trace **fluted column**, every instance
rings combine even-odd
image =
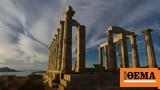
[[[98,62],[102,67],[103,65],[103,61],[102,52],[102,48],[100,47],[98,47]]]
[[[120,56],[122,64],[122,68],[128,68],[129,66],[128,53],[127,40],[126,42],[125,35],[124,34],[120,34],[120,39],[121,37],[120,42],[120,50],[121,58]]]
[[[107,35],[108,39],[108,70],[111,71],[116,71],[117,70],[117,66],[116,55],[116,51],[115,46],[113,42],[113,38],[111,30],[110,32],[109,30],[107,34],[109,35]]]
[[[132,66],[133,68],[140,67],[138,55],[137,43],[136,39],[136,35],[132,34],[130,37],[131,46],[132,52]]]
[[[51,68],[51,49],[50,51],[51,46],[51,44],[48,49],[48,70],[52,69]]]
[[[49,65],[51,71],[52,69],[53,71],[53,59],[54,53],[53,55],[54,51],[54,45],[53,47],[54,43],[54,38],[52,42],[51,41],[50,50],[50,58],[49,56],[50,60],[50,63],[49,61],[50,67]]]
[[[52,49],[53,47],[52,52],[52,62],[51,60],[52,66],[52,70],[56,69],[55,68],[55,45],[56,43],[54,38],[53,40],[53,42]]]
[[[145,33],[144,34],[146,46],[147,52],[148,64],[149,68],[156,68],[157,67],[157,63],[156,62],[154,49],[152,40],[151,36],[151,32],[154,30],[150,29],[147,29],[141,32]]]
[[[48,50],[48,56],[49,54],[48,59],[48,70],[52,70],[53,69],[52,66],[53,57],[52,59],[53,53],[53,42],[51,42],[51,43]]]
[[[108,68],[108,48],[107,44],[104,48],[104,66],[107,71]]]
[[[63,55],[62,58],[63,56],[64,65],[62,71],[62,73],[71,73],[72,71],[72,18],[75,12],[76,11],[73,11],[72,7],[69,6],[68,10],[65,12],[64,13],[65,24],[64,25],[64,33],[63,48]]]
[[[85,70],[85,26],[80,25],[79,27],[78,25],[77,36],[77,61],[76,64],[77,62],[76,72],[83,73]]]
[[[60,21],[60,32],[59,45],[59,55],[58,53],[59,60],[59,62],[58,65],[59,63],[58,70],[61,70],[61,67],[63,67],[62,64],[63,66],[62,55],[63,46],[63,42],[64,28],[64,21]]]
[[[55,38],[54,49],[54,58],[53,56],[54,60],[54,70],[58,69],[57,68],[57,34],[55,34]]]
[[[59,51],[60,47],[59,49],[59,43],[60,33],[60,29],[58,27],[57,32],[57,44],[56,48],[57,48],[56,52],[56,56],[57,62],[56,63],[57,65],[56,70],[58,70],[60,66],[59,63],[60,63],[59,56]]]

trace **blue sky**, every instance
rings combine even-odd
[[[0,67],[8,66],[9,67],[21,70],[25,69],[26,70],[32,69],[41,70],[45,70],[47,65],[48,59],[48,47],[53,37],[56,32],[56,28],[58,28],[60,18],[63,19],[63,12],[69,4],[73,7],[76,12],[74,18],[76,18],[81,24],[86,25],[86,47],[87,45],[86,54],[87,54],[86,59],[87,66],[91,66],[91,64],[98,62],[98,57],[97,46],[101,43],[107,40],[106,36],[103,34],[106,30],[108,26],[112,25],[121,27],[127,30],[135,32],[138,35],[137,40],[139,52],[140,62],[141,66],[145,66],[147,61],[146,58],[143,33],[142,35],[141,30],[145,28],[151,28],[155,31],[152,33],[155,51],[156,53],[156,59],[159,66],[160,66],[160,0],[93,0],[34,0],[0,0]],[[73,48],[77,47],[76,46],[75,35],[75,31],[74,30],[73,39]],[[75,55],[72,56],[75,58]]]

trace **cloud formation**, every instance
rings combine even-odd
[[[154,44],[157,49],[160,48],[160,41],[156,38],[160,38],[159,27],[160,29],[160,8],[159,4],[160,4],[159,0],[136,0],[132,1],[126,0],[93,0],[95,1],[89,0],[31,0],[1,0],[0,3],[0,62],[0,66],[10,66],[19,69],[46,69],[48,58],[48,46],[55,34],[59,24],[59,20],[63,18],[63,12],[69,4],[75,9],[76,13],[74,17],[82,24],[86,25],[86,29],[87,29],[86,33],[87,37],[86,41],[87,43],[87,50],[88,54],[91,49],[97,49],[96,46],[102,42],[106,41],[106,36],[103,34],[106,30],[109,25],[116,25],[124,28],[128,30],[136,32],[136,34],[141,35],[140,30],[145,27],[149,27],[154,29],[156,33],[154,33],[155,37],[153,38],[155,42]],[[76,46],[76,42],[74,39],[76,35],[73,35],[73,48],[77,47]],[[138,41],[142,41],[143,37],[139,37]],[[160,50],[156,49],[156,52],[160,52]],[[144,53],[143,48],[140,52]],[[159,59],[159,55],[155,56]],[[17,66],[18,65],[15,63],[22,64]],[[87,59],[91,59],[88,56]]]

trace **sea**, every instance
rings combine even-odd
[[[17,72],[0,72],[0,76],[5,75],[10,75],[23,76],[27,76],[34,73],[32,72],[34,71],[21,71]],[[39,75],[43,75],[43,73],[35,73],[33,74]]]

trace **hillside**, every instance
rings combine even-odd
[[[1,69],[0,67],[0,72],[17,72],[19,71],[6,67],[2,67]]]

